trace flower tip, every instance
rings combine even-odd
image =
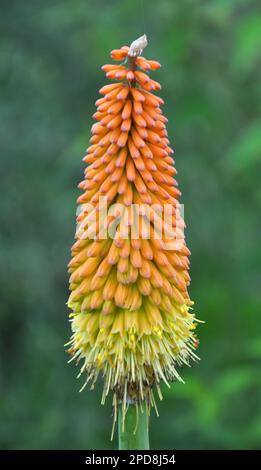
[[[130,57],[136,57],[140,55],[145,47],[148,45],[148,42],[146,34],[144,34],[144,35],[138,38],[134,41],[131,44],[129,49],[128,54]]]

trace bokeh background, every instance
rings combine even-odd
[[[0,449],[108,449],[117,447],[116,439],[110,444],[111,408],[109,403],[104,407],[100,406],[100,391],[78,393],[82,380],[76,381],[77,368],[68,364],[63,346],[70,334],[66,305],[68,277],[66,271],[70,247],[74,237],[77,185],[83,174],[82,156],[88,143],[91,120],[99,88],[107,82],[99,66],[109,61],[109,50],[129,43],[145,32],[150,40],[144,56],[158,60],[164,65],[153,77],[161,83],[171,142],[176,150],[176,163],[187,225],[187,239],[191,252],[191,292],[197,315],[207,323],[199,328],[201,362],[181,371],[187,385],[176,384],[169,390],[164,388],[165,400],[159,404],[160,418],[151,418],[151,447],[158,449],[257,449],[261,442],[261,403],[260,266],[261,262],[260,225],[261,196],[260,183],[261,130],[260,105],[260,42],[261,20],[258,0],[164,0],[152,2],[148,0],[25,0],[1,1],[0,32],[1,88],[0,127],[1,145],[0,256],[1,260],[0,281],[1,338]]]

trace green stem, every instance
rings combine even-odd
[[[149,450],[149,436],[148,432],[149,428],[149,419],[146,408],[142,413],[140,407],[136,407],[135,405],[129,405],[128,409],[125,415],[124,426],[123,430],[122,410],[122,406],[119,406],[118,411],[118,426],[119,446],[119,450]]]

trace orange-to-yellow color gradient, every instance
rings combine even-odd
[[[153,93],[161,88],[159,83],[150,78],[149,74],[160,67],[159,62],[130,54],[126,46],[112,52],[111,57],[122,64],[103,65],[102,69],[114,83],[102,87],[100,91],[102,97],[96,102],[97,110],[93,117],[97,121],[92,128],[91,144],[84,159],[87,165],[84,181],[79,185],[83,192],[78,201],[80,208],[77,222],[83,228],[88,221],[89,226],[86,237],[81,232],[72,248],[72,258],[69,265],[71,293],[68,304],[72,312],[71,316],[73,333],[69,351],[76,360],[83,360],[81,372],[87,374],[87,383],[94,385],[99,375],[104,379],[103,402],[111,390],[115,408],[121,402],[124,411],[128,403],[143,404],[156,406],[153,391],[155,387],[160,397],[160,381],[169,382],[180,378],[176,368],[196,357],[194,351],[197,346],[197,340],[194,333],[196,318],[191,312],[191,302],[187,290],[190,281],[188,257],[190,253],[183,238],[175,245],[171,245],[170,231],[174,228],[178,231],[183,227],[183,219],[177,221],[179,191],[175,178],[176,172],[166,129],[167,119],[160,108],[164,101]],[[101,197],[106,198],[109,207],[115,204],[121,204],[123,211],[122,217],[127,220],[124,236],[117,225],[117,211],[108,217],[107,226],[115,225],[115,237],[99,237],[97,230],[98,205]],[[131,236],[130,213],[134,208],[135,215],[140,222],[147,218],[147,224],[151,230],[149,238],[144,238],[139,230],[136,238]],[[155,235],[159,233],[159,213],[155,207],[164,209],[165,204],[170,204],[174,211],[161,237]],[[141,209],[145,204],[152,209],[146,215]]]

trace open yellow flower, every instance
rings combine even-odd
[[[91,144],[84,159],[87,164],[84,181],[79,185],[83,192],[78,200],[79,206],[77,221],[76,241],[72,248],[72,258],[69,265],[71,294],[68,303],[72,313],[72,337],[69,351],[74,359],[83,360],[81,372],[87,374],[86,384],[90,381],[92,388],[100,375],[104,378],[103,401],[111,390],[115,409],[120,402],[125,411],[127,403],[146,404],[156,406],[153,391],[155,387],[160,397],[160,381],[167,383],[176,379],[181,380],[176,367],[188,363],[190,358],[196,358],[194,351],[198,344],[194,332],[196,318],[190,311],[192,303],[186,290],[190,281],[188,270],[190,253],[182,236],[184,224],[180,214],[179,191],[174,177],[176,172],[166,129],[167,120],[161,109],[163,100],[151,92],[161,88],[159,83],[150,78],[149,73],[160,67],[159,63],[137,55],[140,51],[125,47],[112,51],[111,57],[122,64],[103,65],[106,76],[116,82],[105,86],[100,91],[102,98],[96,102],[97,110],[93,117],[97,121],[92,128]],[[108,205],[105,218],[101,215],[100,200]],[[162,225],[162,216],[166,206],[171,208]]]

